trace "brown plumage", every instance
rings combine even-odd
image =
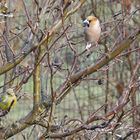
[[[86,20],[84,22],[84,27],[85,39],[87,43],[86,48],[87,49],[88,49],[95,43],[97,46],[100,37],[101,31],[100,23],[98,19],[96,17],[92,16],[88,16]]]

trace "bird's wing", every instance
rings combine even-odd
[[[15,101],[14,98],[11,102],[10,107],[9,105],[8,111],[10,111],[10,110],[13,105]]]

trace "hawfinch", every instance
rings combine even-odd
[[[86,48],[87,50],[95,43],[97,47],[98,43],[100,37],[101,31],[100,23],[98,19],[96,17],[92,16],[88,16],[86,20],[84,20],[83,24],[84,22],[84,29],[85,37],[86,43],[87,41]]]

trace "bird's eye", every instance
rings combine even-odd
[[[83,23],[84,28],[85,27],[89,27],[89,21],[86,19]]]

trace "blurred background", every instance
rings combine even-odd
[[[59,88],[59,87],[69,75],[73,74],[99,61],[106,52],[116,48],[118,44],[134,32],[138,28],[140,27],[140,0],[87,0],[82,7],[81,7],[64,22],[54,35],[50,43],[46,45],[50,48],[49,51],[50,58],[48,61],[48,55],[44,56],[41,62],[41,87],[42,101],[51,94],[51,84],[50,80],[53,72],[53,89],[55,90]],[[130,48],[122,53],[116,58],[97,72],[83,79],[79,86],[74,87],[61,103],[56,106],[55,113],[53,119],[54,124],[63,124],[64,121],[69,120],[72,122],[63,130],[70,130],[75,127],[80,123],[86,121],[89,117],[93,113],[102,106],[105,105],[101,110],[96,113],[101,116],[102,116],[108,112],[117,101],[127,87],[134,68],[140,59],[140,38],[132,43]],[[1,5],[0,11],[2,15],[0,17],[0,66],[2,66],[8,62],[10,62],[13,55],[17,56],[24,52],[28,51],[32,46],[37,44],[59,20],[64,16],[66,12],[74,8],[80,1],[76,0],[70,1],[70,5],[63,14],[62,9],[65,8],[67,1],[63,0],[31,0],[29,1],[25,0],[10,0],[6,1],[0,1]],[[15,108],[9,112],[6,116],[1,118],[1,123],[8,126],[10,124],[20,119],[28,114],[32,110],[33,102],[33,82],[32,71],[34,67],[34,54],[30,53],[23,61],[12,70],[0,76],[0,89],[2,93],[9,84],[18,89],[17,95],[18,97],[18,102]],[[102,32],[98,47],[92,48],[89,56],[88,51],[84,52],[86,44],[84,39],[83,24],[83,20],[90,15],[94,15],[100,20]],[[132,112],[131,114],[124,117],[121,127],[115,131],[115,134],[124,135],[128,132],[128,127],[139,127],[140,123],[140,112],[138,107],[136,112]],[[37,140],[40,135],[44,132],[44,128],[35,125],[26,129],[20,133],[8,139],[10,140]],[[136,90],[135,96],[133,96],[130,102],[126,105],[124,109],[126,112],[131,110],[135,106],[139,106],[140,95],[139,94],[139,90]],[[80,133],[67,138],[76,140],[93,139],[95,133],[87,131],[84,136]],[[117,139],[118,137],[111,134],[102,133],[97,139],[105,140]],[[6,47],[7,46],[11,48],[10,54],[7,54]],[[136,137],[132,135],[131,139],[140,139],[138,135]],[[137,79],[140,75],[140,70],[137,74]],[[76,122],[72,121],[76,118]],[[8,82],[10,78],[12,81]],[[98,124],[100,121],[98,122],[93,124]],[[50,63],[52,67],[49,67]]]

